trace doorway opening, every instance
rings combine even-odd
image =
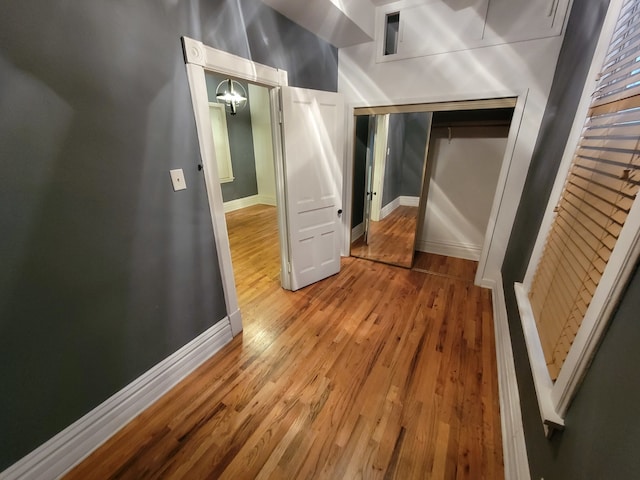
[[[217,100],[216,89],[227,81],[229,77],[207,70],[205,76],[216,156],[216,161],[231,252],[234,275],[240,307],[244,305],[252,285],[270,283],[280,285],[280,255],[273,137],[277,132],[272,124],[270,95],[267,87],[242,80],[233,79],[246,94],[246,99],[240,107],[232,112]]]
[[[273,154],[276,183],[276,197],[278,224],[278,242],[280,251],[281,277],[282,286],[287,289],[289,280],[287,268],[282,268],[288,261],[288,240],[286,218],[284,210],[284,165],[281,135],[272,128],[278,123],[278,87],[287,84],[286,72],[259,64],[209,47],[194,39],[183,37],[182,40],[185,62],[202,161],[202,168],[210,208],[213,231],[230,331],[233,336],[239,334],[243,328],[239,305],[225,214],[223,197],[217,156],[225,154],[220,152],[220,140],[216,143],[214,139],[208,89],[206,77],[207,73],[223,76],[228,79],[249,83],[263,87],[268,90],[272,131]],[[235,177],[236,171],[229,175]]]

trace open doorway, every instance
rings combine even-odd
[[[406,267],[416,264],[430,262],[423,254],[453,257],[472,261],[476,266],[487,243],[487,231],[509,137],[515,104],[514,97],[489,101],[472,101],[455,103],[411,105],[403,112],[403,106],[355,109],[354,157],[352,181],[351,254]],[[415,209],[410,222],[402,215],[403,209]],[[398,212],[396,221],[391,221],[392,215],[377,215],[378,211]],[[410,189],[411,182],[423,188]],[[394,195],[387,195],[387,189],[395,190]],[[376,241],[376,234],[384,241]],[[382,175],[385,179],[376,181]]]
[[[233,86],[241,81],[268,89],[272,147],[276,185],[275,191],[277,212],[281,287],[290,290],[297,290],[339,272],[342,231],[341,225],[342,203],[341,191],[344,156],[344,99],[337,93],[288,86],[287,72],[217,50],[196,40],[182,37],[183,47],[202,160],[202,166],[211,213],[211,217],[230,328],[233,336],[243,330],[233,266],[217,157],[219,153],[212,132],[212,124],[206,78],[206,71],[223,76],[229,88],[227,92],[216,92],[216,99],[224,101],[234,112],[247,98],[238,99]]]
[[[271,119],[271,109],[269,89],[264,86],[230,78],[208,70],[205,75],[219,178],[228,233],[235,280],[240,307],[244,309],[249,299],[252,287],[259,283],[266,287],[267,282],[280,287],[280,258],[273,137],[274,131]],[[219,92],[227,88],[230,79],[246,99],[232,110],[222,101],[218,100]]]

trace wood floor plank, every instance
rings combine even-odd
[[[416,271],[460,279],[473,283],[475,278],[478,262],[459,258],[455,258],[426,252],[416,251],[414,258],[412,269]]]
[[[400,206],[384,218],[378,221],[371,221],[369,225],[369,232],[366,244],[363,236],[353,240],[351,246],[351,255],[390,264],[402,266],[409,268],[412,266],[418,213],[418,207],[406,206]]]
[[[65,476],[69,479],[356,479],[503,479],[503,467],[491,298],[489,292],[474,286],[468,279],[473,267],[455,260],[431,259],[435,275],[353,258],[344,258],[340,274],[294,293],[280,289],[277,226],[274,207],[258,206],[230,213],[227,218],[244,332]]]

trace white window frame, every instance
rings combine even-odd
[[[558,204],[584,125],[600,71],[624,0],[611,0],[573,124],[554,185],[523,282],[514,284],[541,416],[547,435],[564,427],[564,419],[570,404],[588,368],[610,318],[617,305],[617,301],[629,278],[640,254],[640,202],[636,199],[629,214],[572,346],[555,382],[550,377],[528,296],[536,269],[541,259],[547,236],[555,216],[554,208]]]
[[[235,178],[233,174],[233,168],[231,158],[227,123],[226,120],[226,111],[224,105],[214,102],[209,102],[209,109],[210,113],[215,110],[220,116],[223,125],[221,134],[222,136],[222,145],[216,147],[223,150],[224,154],[220,156],[216,155],[216,161],[219,178],[219,183],[226,183],[233,182]],[[211,126],[214,139],[216,135],[213,123],[213,120]]]

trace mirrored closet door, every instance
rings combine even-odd
[[[432,112],[411,112],[356,116],[356,150],[354,165],[351,255],[411,268],[421,208]]]

